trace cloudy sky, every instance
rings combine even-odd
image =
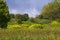
[[[14,14],[18,13],[22,14],[27,13],[29,14],[29,17],[34,17],[39,14],[40,14],[42,9],[44,5],[49,4],[47,3],[51,2],[51,0],[6,0],[7,4],[8,4],[9,10],[10,13],[14,13]]]

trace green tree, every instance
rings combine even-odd
[[[15,17],[17,19],[21,19],[22,17],[22,15],[20,14],[16,14]]]
[[[41,14],[39,15],[43,18],[53,20],[60,19],[60,2],[54,1],[55,2],[47,3],[49,4],[44,6]]]
[[[15,18],[15,15],[13,14],[9,14],[10,16],[10,18]]]
[[[16,14],[15,18],[18,19],[20,19],[22,21],[27,21],[29,18],[28,14],[22,14],[24,15],[20,14]]]
[[[16,13],[15,18],[18,24],[21,24],[22,22],[21,18],[22,20],[22,15],[21,14],[17,14]]]
[[[15,17],[18,23],[22,23],[22,21],[27,21],[29,18],[28,14],[22,14],[24,15],[20,14],[16,14]]]
[[[22,21],[27,21],[29,18],[28,13],[27,15],[26,13],[22,15]]]
[[[5,1],[6,0],[0,0],[0,27],[3,28],[7,28],[7,24],[10,19],[9,14],[8,7]]]

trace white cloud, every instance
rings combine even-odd
[[[25,13],[28,13],[29,17],[35,17],[40,14],[39,13],[34,7],[33,9],[29,9],[25,10],[24,14]]]
[[[9,12],[14,14],[19,13],[19,11],[15,9],[11,9],[10,11],[9,9]]]
[[[34,8],[29,8],[31,9],[26,9],[23,13],[22,11],[21,14],[27,13],[29,16],[30,17],[34,17],[35,18],[38,14],[39,16],[39,12]],[[9,9],[9,12],[15,14],[20,13],[20,12],[20,11],[15,9],[11,9],[10,11]]]
[[[8,5],[10,10],[8,11],[11,13],[15,13],[13,14],[19,13],[23,14],[24,13],[28,13],[29,17],[35,17],[41,12],[44,5],[47,4],[49,4],[47,3],[52,1],[50,0],[6,0],[6,1]]]

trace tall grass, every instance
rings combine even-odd
[[[38,29],[34,30],[24,29],[0,29],[0,40],[60,40],[60,28],[54,28],[56,29],[52,28],[45,28],[43,29]]]
[[[28,22],[23,24],[17,24],[16,22],[14,23],[10,23],[12,22],[8,23],[8,28],[6,29],[0,29],[0,40],[60,40],[60,23],[59,23],[55,21],[54,21],[48,24],[31,24],[29,23],[28,25]],[[39,28],[42,27],[44,28]],[[42,23],[43,23],[43,22],[42,21]],[[10,27],[12,28],[9,28]],[[32,28],[33,28],[33,29],[32,30]]]

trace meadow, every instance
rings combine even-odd
[[[60,23],[56,21],[52,21],[51,23],[47,24],[17,24],[16,22],[14,23],[9,22],[11,23],[9,23],[7,29],[0,29],[0,40],[60,40]]]
[[[48,1],[46,0],[44,1],[44,2],[41,2],[41,5],[40,2],[33,0],[33,1],[31,0],[32,5],[30,5],[30,2],[27,1],[21,2],[21,0],[20,1],[19,3],[15,1],[13,2],[12,0],[11,3],[10,3],[10,1],[7,1],[7,0],[0,0],[0,40],[60,40],[60,3],[59,0],[53,0],[53,1],[48,3],[48,4],[46,4]],[[39,12],[38,12],[40,10],[41,13],[38,15]],[[47,5],[44,5],[44,8],[43,6],[42,3]],[[8,4],[10,4],[11,6],[9,7]],[[25,5],[25,3],[28,5]],[[22,13],[19,13],[21,11]],[[45,1],[47,2],[45,3]],[[14,5],[13,3],[15,3]],[[12,5],[14,6],[12,7]],[[21,5],[21,7],[19,5]],[[10,8],[10,7],[12,7],[12,8]],[[20,10],[20,8],[22,9]],[[11,4],[12,3],[12,5]],[[38,5],[37,4],[38,3]],[[15,5],[16,4],[16,6]],[[15,7],[17,7],[15,8]],[[10,10],[10,9],[12,9]],[[12,11],[10,12],[10,11]],[[8,3],[7,2],[8,2]],[[15,2],[16,2],[16,3]],[[37,2],[37,3],[36,2]],[[24,5],[23,5],[24,4]],[[40,6],[39,5],[40,5]],[[42,5],[42,6],[41,6]],[[19,6],[19,7],[18,6]],[[36,7],[35,7],[36,6]],[[22,8],[21,7],[22,7]],[[26,7],[26,8],[25,8]],[[31,7],[32,7],[32,8]],[[40,8],[39,8],[40,7]],[[42,8],[41,7],[42,7]],[[23,8],[24,8],[24,9]],[[40,9],[41,8],[41,9]],[[12,10],[13,9],[13,10]],[[17,9],[18,9],[18,10]],[[23,10],[22,10],[23,9]],[[25,13],[26,12],[26,13]]]

